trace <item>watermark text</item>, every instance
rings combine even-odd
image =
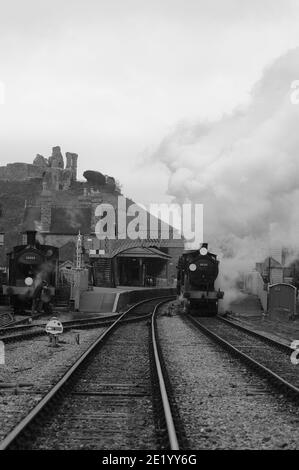
[[[132,240],[152,238],[152,239],[177,240],[183,239],[188,242],[195,243],[198,247],[203,241],[203,204],[186,203],[181,205],[161,203],[161,204],[151,203],[148,208],[141,204],[128,204],[125,197],[119,195],[116,209],[112,204],[106,203],[102,203],[97,206],[95,210],[95,216],[97,220],[95,228],[95,232],[98,239],[102,240],[107,239],[111,240],[128,238]]]
[[[4,365],[5,363],[5,346],[3,342],[3,341],[0,340],[0,365]]]
[[[299,104],[299,80],[294,80],[291,84],[291,91],[292,89],[290,96],[290,100],[292,104]]]
[[[292,342],[290,346],[292,350],[293,349],[294,349],[293,353],[291,355],[291,360],[292,364],[297,365],[299,364],[299,340],[295,340],[293,341]]]
[[[5,87],[4,83],[0,81],[0,105],[3,105],[5,102]]]

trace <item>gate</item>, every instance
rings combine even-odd
[[[295,315],[296,311],[296,298],[297,290],[295,286],[289,284],[281,283],[269,285],[268,311],[268,313],[273,314],[278,314],[278,316],[282,316],[285,318],[291,318]]]

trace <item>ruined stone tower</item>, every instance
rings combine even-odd
[[[70,169],[71,170],[72,180],[75,181],[77,180],[77,170],[78,154],[69,152],[66,152],[66,169]]]
[[[15,163],[9,164],[0,168],[0,180],[11,181],[25,181],[34,178],[40,178],[46,183],[46,187],[50,190],[68,190],[73,182],[77,181],[77,167],[78,155],[75,153],[66,152],[66,166],[65,166],[63,157],[60,146],[52,147],[52,154],[49,158],[45,158],[43,155],[37,154],[32,164],[22,163]]]
[[[50,168],[57,168],[64,169],[64,162],[60,147],[58,146],[52,148],[52,157],[51,155],[48,160]]]

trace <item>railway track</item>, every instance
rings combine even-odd
[[[8,326],[0,329],[0,339],[5,343],[12,343],[25,340],[29,340],[35,337],[46,335],[45,328],[47,323],[46,322],[42,324],[18,325]],[[123,314],[117,314],[99,318],[100,317],[65,321],[62,322],[64,331],[68,331],[74,329],[85,329],[102,327],[111,325]],[[128,315],[123,321],[129,321],[133,322],[138,320],[142,320],[150,317],[151,313],[147,313],[135,311],[133,313]]]
[[[45,326],[46,326],[47,322],[35,324],[34,323],[18,324],[10,324],[4,327],[0,328],[0,337],[7,336],[17,334],[24,334],[26,337],[26,333],[38,329],[44,330]],[[118,319],[121,314],[117,314],[112,316],[106,317],[99,317],[84,319],[73,320],[65,321],[61,321],[66,328],[71,327],[75,327],[79,325],[83,328],[85,325],[89,326],[89,324],[100,324],[108,320],[111,321]]]
[[[284,344],[266,336],[230,321],[216,317],[211,318],[197,317],[189,316],[189,320],[202,332],[224,348],[256,371],[285,393],[297,401],[299,400],[299,368],[291,362],[290,356],[294,350]]]
[[[298,321],[286,322],[271,319],[266,317],[262,318],[252,317],[242,317],[242,318],[229,315],[224,319],[236,325],[243,326],[248,329],[269,337],[276,339],[282,343],[289,345],[295,339],[299,338],[299,334]]]
[[[174,424],[176,420],[173,415],[165,383],[165,376],[161,362],[155,327],[155,316],[159,307],[171,299],[168,298],[140,302],[124,313],[108,327],[105,331],[80,357],[56,384],[9,433],[0,444],[0,450],[13,449],[40,449],[45,448],[54,449],[103,449],[162,448],[178,450],[181,435],[177,436]],[[148,322],[137,322],[133,327],[127,322],[149,313],[152,314],[151,333]],[[38,394],[38,389],[33,392]]]
[[[158,316],[158,330],[161,337],[160,345],[171,383],[172,398],[176,405],[185,433],[189,448],[194,449],[298,449],[299,435],[299,412],[297,404],[283,393],[277,391],[265,376],[261,377],[248,367],[247,363],[236,360],[229,349],[223,350],[222,344],[217,342],[187,316],[173,315],[172,317]],[[254,338],[247,336],[247,346],[243,342],[244,348],[249,346]],[[225,323],[218,321],[219,325],[223,327]],[[234,333],[241,334],[239,330],[234,329]]]
[[[0,312],[0,329],[2,329],[2,328],[10,325],[14,323],[13,315],[9,312]]]
[[[230,326],[251,335],[252,336],[260,339],[267,343],[271,344],[278,349],[285,352],[285,353],[290,355],[293,350],[290,346],[292,340],[287,340],[287,338],[282,338],[277,335],[273,336],[273,332],[263,331],[258,331],[252,328],[252,325],[248,325],[241,323],[237,322],[233,320],[221,317],[216,317],[221,321]]]

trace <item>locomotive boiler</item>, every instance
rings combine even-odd
[[[216,255],[208,251],[208,244],[204,243],[198,250],[186,250],[179,259],[178,265],[177,286],[177,291],[178,295],[182,295],[185,301],[185,312],[203,316],[212,316],[218,314],[218,301],[223,298],[224,294],[220,289],[217,289],[216,282],[219,272],[219,262]]]
[[[3,293],[9,297],[15,313],[24,314],[28,309],[33,311],[42,309],[48,313],[50,309],[50,302],[55,292],[58,264],[59,252],[58,248],[50,245],[41,245],[36,239],[36,231],[27,231],[27,244],[13,247],[12,252],[8,253],[8,284],[3,286]]]

